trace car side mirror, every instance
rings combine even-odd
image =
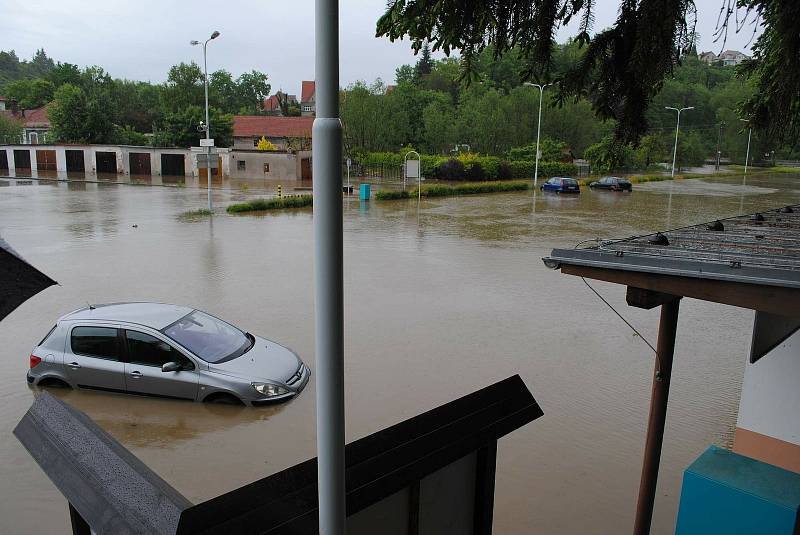
[[[162,365],[162,372],[174,372],[181,371],[183,368],[179,363],[175,362],[168,362]]]

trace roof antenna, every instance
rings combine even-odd
[[[89,310],[95,310],[96,307],[91,304],[87,302],[87,307],[88,305]]]

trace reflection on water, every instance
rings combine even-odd
[[[496,533],[618,533],[630,530],[644,440],[653,360],[651,352],[578,279],[545,269],[540,260],[554,247],[570,247],[583,239],[621,237],[663,229],[668,220],[679,226],[751,211],[800,202],[795,176],[733,178],[675,181],[670,211],[665,183],[636,184],[633,194],[584,191],[577,196],[518,193],[391,202],[359,201],[356,195],[344,200],[347,438],[356,439],[518,372],[544,408],[545,416],[499,442],[495,523]],[[8,179],[0,197],[0,224],[4,238],[35,265],[60,282],[22,305],[0,324],[0,493],[0,533],[66,533],[66,504],[10,433],[36,393],[24,381],[29,352],[59,316],[86,303],[145,300],[189,304],[291,347],[314,369],[312,210],[306,209],[233,217],[219,209],[213,217],[184,219],[179,214],[206,206],[206,191],[197,187],[135,187],[110,183],[62,182],[47,188],[24,187],[30,180]],[[88,392],[56,391],[87,414],[192,501],[203,500],[315,456],[314,377],[305,391],[292,402],[272,407],[234,408]],[[710,443],[730,445],[752,317],[749,311],[686,299],[682,304],[653,534],[672,533],[682,470]],[[592,283],[652,341],[657,335],[658,312],[627,308],[622,287]],[[255,184],[245,192],[240,185],[214,192],[215,207],[258,196],[275,184]],[[574,503],[580,503],[584,514],[574,515]],[[285,183],[285,192],[302,185]]]

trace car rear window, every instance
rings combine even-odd
[[[56,329],[57,325],[54,325],[39,343],[38,345],[41,346],[43,345]]]
[[[73,328],[71,335],[71,345],[73,353],[88,356],[112,360],[119,360],[119,353],[117,339],[117,329],[108,327],[79,327]]]
[[[574,179],[569,178],[565,178],[561,180],[563,180],[563,184],[566,185],[573,186],[578,184],[576,180]]]

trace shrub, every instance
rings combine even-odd
[[[464,180],[466,174],[464,165],[459,159],[451,158],[439,166],[436,170],[435,177],[442,180]]]
[[[528,190],[531,186],[530,181],[526,180],[520,180],[516,181],[472,182],[454,185],[436,184],[422,186],[421,196],[431,197],[456,196],[499,192],[522,191]],[[412,198],[417,196],[417,188],[413,188],[409,194]]]
[[[378,190],[375,195],[376,200],[391,200],[406,199],[410,198],[409,192],[405,190]]]
[[[306,207],[313,205],[313,199],[312,195],[299,195],[297,196],[290,196],[278,198],[264,199],[257,199],[247,202],[230,205],[226,209],[228,213],[240,213],[244,212]]]
[[[485,179],[485,173],[483,167],[478,161],[471,163],[466,172],[466,179],[472,181],[479,181]]]
[[[513,176],[512,169],[510,165],[507,161],[504,161],[499,163],[497,171],[497,180],[508,180],[514,177]]]

